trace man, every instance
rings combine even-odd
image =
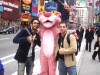
[[[18,43],[19,45],[18,50],[17,48],[17,52],[14,58],[18,61],[18,75],[24,75],[24,70],[26,66],[26,71],[27,75],[32,75],[32,73],[34,65],[34,60],[35,54],[34,49],[36,45],[39,45],[40,47],[40,38],[38,33],[37,32],[38,27],[39,29],[40,23],[38,19],[39,18],[33,18],[31,22],[31,27],[27,28],[29,29],[24,28],[14,37],[13,42],[14,43]],[[32,48],[31,46],[32,44]],[[32,37],[33,36],[35,37]]]
[[[81,29],[81,26],[78,26],[78,29],[76,31],[77,34],[79,39],[77,41],[77,53],[76,53],[77,55],[78,51],[80,51],[82,39],[83,33]]]
[[[61,22],[59,26],[60,33],[57,40],[55,55],[57,55],[55,57],[56,61],[58,56],[58,65],[59,75],[67,75],[67,73],[70,75],[77,75],[76,66],[76,60],[75,53],[77,50],[77,45],[75,36],[72,34],[69,36],[70,42],[70,46],[68,43],[67,38],[68,32],[65,30],[67,30],[67,26],[65,22]]]
[[[88,30],[87,28],[85,35],[86,43],[86,50],[88,50],[88,43],[89,45],[89,52],[91,52],[91,45],[92,41],[94,38],[94,33],[91,29],[91,26],[88,26]]]
[[[97,36],[98,38],[100,35],[100,26],[96,32]]]

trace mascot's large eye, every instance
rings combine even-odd
[[[41,11],[40,14],[45,14],[45,11]]]
[[[57,13],[57,11],[52,11],[52,14],[56,15]]]

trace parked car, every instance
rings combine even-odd
[[[0,34],[2,34],[3,28],[4,27],[0,27]]]
[[[12,33],[16,33],[15,32],[16,27],[14,26],[7,26],[3,27],[3,28],[1,32],[1,34],[4,33],[8,34]]]

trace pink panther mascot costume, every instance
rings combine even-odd
[[[39,15],[39,19],[42,26],[41,31],[40,29],[41,44],[40,58],[41,72],[39,75],[56,75],[56,63],[54,59],[55,44],[57,35],[58,35],[59,31],[56,27],[61,21],[60,17],[61,15],[59,12],[55,11],[50,12],[42,11]]]

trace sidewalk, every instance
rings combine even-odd
[[[82,54],[79,61],[77,66],[78,74],[79,75],[100,75],[100,63],[98,59],[98,55],[94,61],[92,58],[92,56],[94,48],[94,44],[96,40],[96,35],[95,38],[92,43],[92,48],[91,52],[85,50],[85,46],[82,52]]]

